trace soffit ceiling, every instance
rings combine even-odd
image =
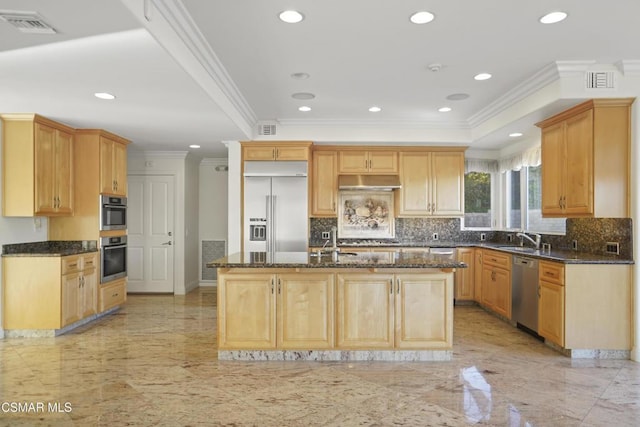
[[[601,65],[638,59],[640,1],[618,0],[605,4],[592,0],[516,2],[509,0],[462,2],[443,1],[299,0],[170,1],[144,0],[57,0],[1,0],[0,10],[36,11],[59,32],[54,35],[23,34],[0,20],[0,112],[36,112],[76,127],[105,128],[133,141],[132,150],[187,151],[190,144],[202,145],[195,153],[204,157],[226,157],[226,149],[220,141],[257,138],[257,123],[274,123],[280,130],[292,125],[309,129],[304,139],[335,143],[337,137],[329,129],[353,129],[342,142],[364,142],[356,130],[370,126],[387,126],[412,143],[453,143],[495,151],[515,142],[505,132],[519,130],[529,137],[536,132],[531,123],[578,100],[559,100],[539,110],[491,127],[490,131],[478,131],[491,116],[489,106],[557,61],[587,61]],[[566,22],[542,26],[537,18],[559,8],[570,14]],[[294,7],[306,17],[300,24],[285,24],[278,20],[278,12]],[[409,14],[426,9],[437,15],[433,22],[423,25],[410,24]],[[99,90],[116,94],[115,101],[100,101],[91,95]],[[290,96],[297,92],[312,92],[316,98],[304,102]],[[446,97],[459,92],[470,95],[463,101],[448,101]],[[475,81],[473,75],[489,71],[494,77],[486,81]],[[384,143],[389,137],[377,139],[374,131],[363,140]],[[309,79],[293,79],[291,73],[309,73]],[[367,111],[373,104],[383,108],[378,114]],[[309,113],[297,111],[302,104],[313,108]],[[449,113],[437,112],[443,105],[453,108]],[[440,64],[438,72],[430,69],[432,64]],[[199,70],[197,62],[210,65]]]

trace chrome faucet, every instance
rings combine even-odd
[[[535,235],[535,240],[533,239],[528,235],[523,232],[520,232],[516,233],[516,236],[521,238],[522,239],[526,239],[532,243],[535,247],[536,251],[540,249],[541,241],[541,235],[536,233],[531,233],[534,237]]]

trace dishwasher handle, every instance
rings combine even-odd
[[[537,268],[538,261],[534,259],[530,258],[523,257],[517,256],[513,256],[513,265],[516,266],[521,266],[531,268]]]

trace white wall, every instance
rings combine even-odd
[[[215,170],[226,168],[228,163],[226,158],[224,159],[203,159],[199,167],[200,187],[199,226],[200,234],[200,251],[198,259],[202,261],[201,242],[205,240],[222,240],[227,241],[228,227],[228,172],[225,170]],[[200,281],[211,285],[213,281]]]
[[[201,159],[189,153],[185,160],[185,202],[184,206],[185,226],[184,278],[185,288],[185,294],[199,286],[200,268],[200,261],[199,252],[200,248],[199,225],[199,165]]]
[[[31,242],[44,241],[48,240],[47,232],[48,226],[47,218],[39,218],[34,221],[34,218],[24,218],[6,217],[0,216],[0,245]],[[2,298],[3,292],[2,271],[2,267],[0,262],[0,338],[3,338],[4,334],[2,326]],[[2,123],[0,120],[0,201],[2,197],[3,180],[2,171]],[[35,225],[39,222],[39,226]]]
[[[636,262],[633,268],[633,316],[634,320],[633,337],[633,345],[631,355],[631,360],[640,361],[640,264],[638,258],[640,254],[640,231],[638,226],[640,219],[640,111],[639,99],[636,99],[632,107],[632,135],[631,160],[631,212],[633,232],[633,248],[634,258]],[[638,85],[640,88],[640,81]]]
[[[229,254],[240,252],[241,248],[241,229],[242,225],[240,216],[241,208],[241,147],[239,141],[230,141],[227,143],[228,151],[228,164],[229,168],[228,175],[228,241],[227,245]]]

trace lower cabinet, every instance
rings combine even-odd
[[[280,273],[219,273],[218,280],[218,349],[401,349],[452,348],[453,296],[453,282],[451,273],[338,273],[310,272]]]
[[[3,257],[3,327],[7,330],[40,330],[59,329],[96,313],[97,309],[97,253],[60,257]]]
[[[99,285],[98,300],[99,313],[101,313],[111,308],[122,305],[126,302],[126,278],[121,279]]]
[[[482,260],[482,274],[481,279],[482,283],[481,304],[498,314],[510,319],[511,315],[511,255],[495,251],[483,249]]]
[[[457,248],[457,260],[465,263],[469,267],[457,269],[455,275],[455,297],[456,301],[473,301],[475,297],[474,283],[475,279],[475,271],[474,267],[475,261],[475,250],[472,248]]]
[[[544,280],[539,280],[539,287],[538,322],[538,334],[548,340],[564,348],[564,286],[549,282]]]

